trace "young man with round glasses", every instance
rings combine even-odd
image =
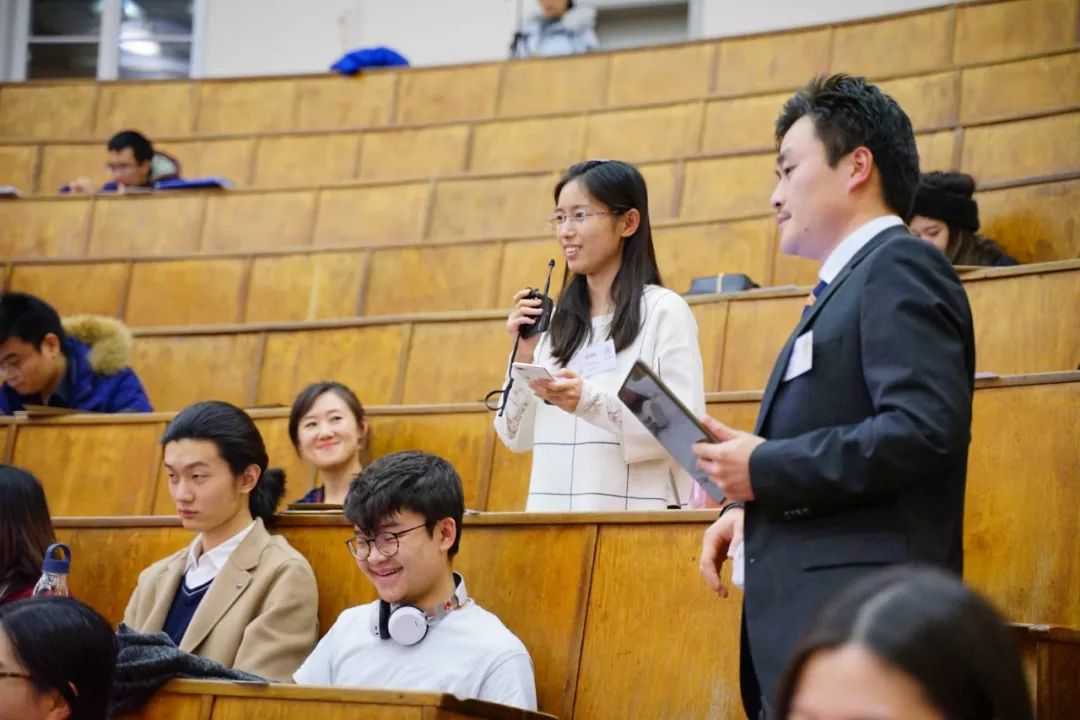
[[[451,464],[431,454],[411,450],[380,457],[353,480],[343,508],[356,533],[345,545],[378,593],[377,601],[345,610],[293,677],[300,684],[443,692],[533,710],[537,709],[533,666],[525,646],[493,614],[480,607],[468,595],[463,577],[451,570],[452,559],[459,549],[464,502],[460,478]]]

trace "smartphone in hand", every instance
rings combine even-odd
[[[544,380],[553,382],[556,378],[544,366],[528,363],[514,362],[512,366],[515,377],[527,383]]]

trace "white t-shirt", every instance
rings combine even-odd
[[[473,602],[451,612],[429,628],[427,635],[417,645],[403,646],[391,639],[383,640],[372,630],[378,615],[378,601],[342,611],[336,622],[292,677],[297,684],[413,691],[447,692],[462,698],[478,699],[531,710],[537,710],[535,683],[532,662],[524,645],[496,616]]]

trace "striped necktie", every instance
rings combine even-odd
[[[813,307],[817,300],[827,287],[828,283],[823,280],[819,280],[810,293],[806,298],[805,305],[802,313],[802,317],[805,317]]]

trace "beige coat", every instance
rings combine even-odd
[[[256,525],[231,555],[202,600],[181,640],[180,649],[240,670],[278,681],[291,682],[291,677],[314,647],[318,638],[318,605],[316,581],[308,561],[282,537],[268,534],[261,519],[256,519]],[[137,632],[161,631],[185,570],[188,551],[186,547],[143,570],[125,612],[124,622]]]

